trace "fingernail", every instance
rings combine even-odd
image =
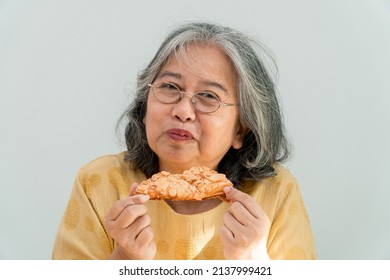
[[[226,193],[230,192],[230,191],[232,188],[233,187],[227,186],[223,188],[223,191]]]
[[[140,202],[143,203],[150,199],[150,196],[148,195],[142,195],[139,199]]]

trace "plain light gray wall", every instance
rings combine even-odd
[[[174,24],[189,20],[208,20],[226,24],[256,36],[272,49],[279,67],[279,89],[283,102],[288,130],[295,146],[294,157],[287,165],[300,182],[307,209],[311,220],[320,259],[390,259],[390,185],[389,180],[390,106],[390,5],[388,0],[268,1],[212,1],[208,0],[182,1],[93,1],[32,1],[2,0],[0,4],[0,210],[0,259],[49,259],[58,224],[66,205],[76,172],[81,165],[101,155],[118,152],[124,148],[115,133],[116,121],[131,98],[128,91],[134,84],[136,74],[152,57],[162,39]]]

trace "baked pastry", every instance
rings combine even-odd
[[[148,194],[151,199],[160,200],[158,199],[177,200],[201,200],[213,198],[218,198],[222,200],[227,201],[223,188],[227,186],[233,186],[233,184],[227,179],[225,175],[209,168],[204,166],[202,167],[194,167],[185,171],[181,174],[171,174],[170,172],[164,171],[155,174],[150,178],[140,183],[135,192],[137,194]]]

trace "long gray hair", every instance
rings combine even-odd
[[[191,44],[196,43],[212,44],[218,46],[225,51],[235,68],[238,78],[238,87],[239,119],[242,125],[250,130],[244,139],[242,148],[237,150],[232,148],[228,151],[219,164],[217,171],[226,174],[227,178],[231,180],[236,187],[240,188],[244,179],[257,180],[274,175],[273,164],[285,161],[290,153],[290,145],[284,131],[282,115],[276,93],[275,85],[265,64],[265,60],[273,62],[272,57],[263,45],[246,35],[231,28],[214,24],[200,22],[185,24],[172,31],[167,37],[158,50],[155,56],[146,68],[138,74],[135,98],[121,117],[126,120],[125,136],[127,149],[126,160],[130,162],[131,168],[141,170],[148,177],[159,171],[157,155],[151,150],[148,144],[143,119],[146,113],[146,106],[149,89],[148,84],[152,83],[166,62],[168,58],[183,50]]]

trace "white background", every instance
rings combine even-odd
[[[326,0],[222,1],[199,0],[132,1],[128,0],[102,1],[90,0],[44,1],[0,0],[0,259],[50,259],[53,242],[59,222],[67,202],[76,172],[81,165],[101,155],[120,152],[124,147],[115,131],[116,122],[131,98],[129,90],[134,84],[137,72],[146,65],[169,30],[177,24],[190,20],[206,20],[225,24],[256,36],[272,49],[279,67],[278,86],[282,100],[289,134],[295,146],[293,158],[287,165],[300,182],[305,202],[312,224],[319,259],[390,259],[390,185],[389,181],[390,157],[390,0]]]

